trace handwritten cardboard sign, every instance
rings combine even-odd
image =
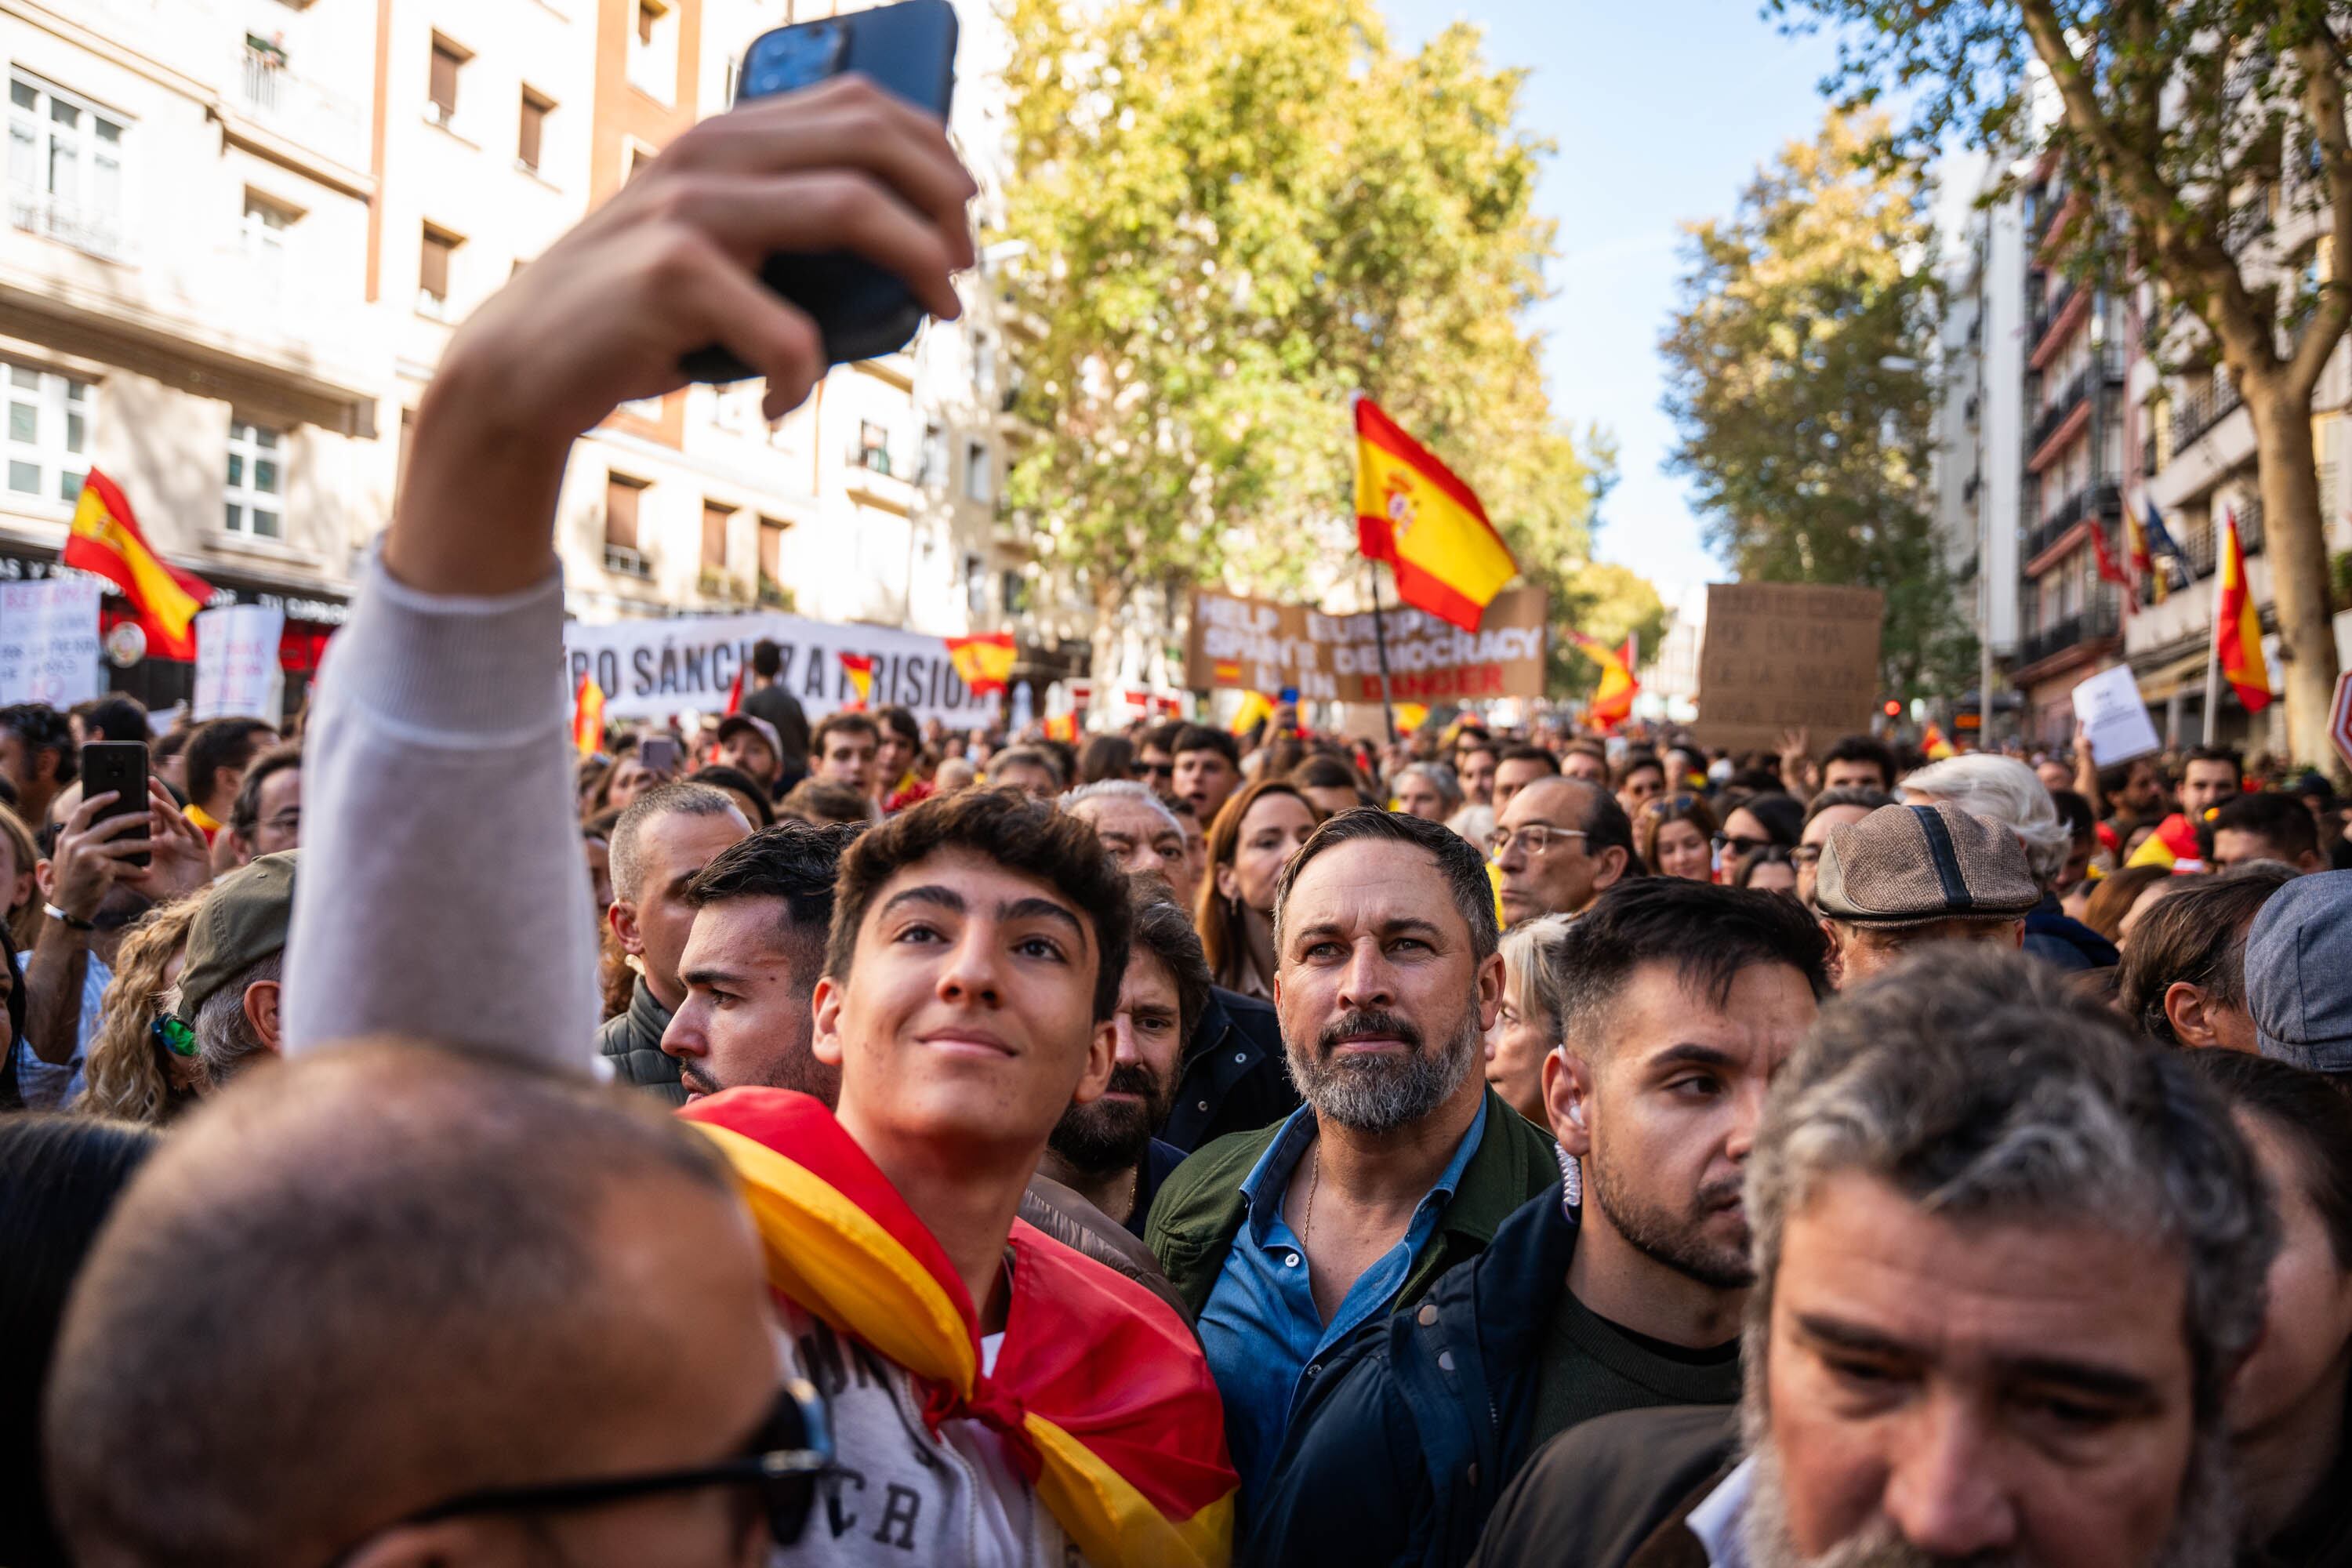
[[[0,705],[36,701],[60,710],[98,696],[100,689],[100,588],[96,580],[47,580],[0,584]]]
[[[1699,670],[1698,721],[1693,731],[1701,743],[1739,750],[1775,748],[1784,730],[1805,728],[1817,750],[1842,734],[1866,731],[1879,692],[1879,655],[1885,596],[1876,589],[1786,584],[1710,584]]]
[[[197,645],[196,679],[191,715],[198,722],[220,717],[253,717],[275,723],[278,718],[283,679],[278,654],[285,626],[282,608],[255,605],[235,605],[201,612],[194,620]]]

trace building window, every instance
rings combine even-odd
[[[248,189],[245,195],[240,231],[240,247],[244,258],[266,285],[273,289],[283,283],[287,236],[299,215]]]
[[[671,103],[675,96],[678,66],[677,19],[667,0],[632,0],[633,20],[628,49],[627,76],[631,84],[664,104]]]
[[[608,571],[642,578],[650,576],[650,569],[640,548],[640,502],[648,482],[613,472],[607,478],[604,522],[604,563]]]
[[[985,617],[988,613],[987,597],[988,584],[986,570],[982,556],[968,552],[963,559],[963,572],[968,614],[974,617]]]
[[[780,584],[782,580],[782,544],[787,526],[783,521],[762,515],[759,520],[758,569],[764,577]]]
[[[992,449],[984,441],[971,440],[967,442],[963,492],[970,500],[982,503],[992,503],[994,496],[993,458]]]
[[[284,436],[275,428],[233,418],[229,432],[225,497],[225,527],[231,533],[272,540],[282,539]]]
[[[554,101],[527,87],[521,90],[517,157],[519,166],[533,174],[539,173],[541,163],[543,134],[547,116],[555,108]]]
[[[1003,615],[1008,617],[1017,616],[1025,611],[1027,600],[1027,584],[1018,572],[1007,569],[1001,575],[1003,598],[1002,606]]]
[[[927,422],[924,430],[916,483],[926,486],[944,485],[948,480],[949,451],[945,432],[940,425]]]
[[[11,225],[110,258],[122,256],[122,163],[127,121],[76,97],[26,76],[10,76],[8,182]]]
[[[460,69],[470,57],[469,52],[436,33],[432,36],[428,84],[428,100],[425,111],[426,119],[446,129],[454,121],[457,107]]]
[[[439,321],[446,318],[453,258],[463,239],[427,223],[422,232],[417,311]]]
[[[72,503],[79,497],[86,472],[91,393],[89,383],[0,361],[6,383],[6,489],[9,495]]]
[[[872,421],[861,421],[856,462],[859,467],[885,475],[890,474],[892,469],[887,434],[884,426]]]
[[[246,105],[257,112],[266,114],[278,110],[285,100],[288,54],[281,44],[248,32],[241,60],[240,85]]]
[[[701,561],[704,567],[724,571],[728,559],[728,537],[733,513],[730,509],[706,501],[703,508],[701,546]]]

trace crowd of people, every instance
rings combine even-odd
[[[2087,747],[1923,758],[1866,735],[1752,753],[1454,714],[1394,742],[1314,734],[1287,706],[1247,733],[1167,721],[1064,741],[923,724],[900,709],[806,714],[761,648],[739,709],[707,724],[620,726],[583,762],[556,679],[564,599],[551,538],[564,451],[614,404],[676,384],[678,357],[715,339],[767,376],[772,412],[805,397],[824,362],[809,322],[742,269],[776,247],[859,249],[950,313],[971,185],[935,124],[855,83],[835,83],[701,124],[457,333],[416,419],[403,498],[294,734],[240,719],[154,733],[135,703],[0,710],[10,1033],[0,1143],[0,1563],[26,1565],[1364,1563],[1748,1568],[1972,1563],[2128,1568],[2352,1563],[2352,885],[2341,802],[2209,749],[2101,767]],[[80,742],[150,741],[145,811],[76,784]]]

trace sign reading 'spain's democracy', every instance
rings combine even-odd
[[[1329,616],[1314,608],[1195,590],[1186,651],[1186,684],[1195,689],[1234,687],[1269,692],[1295,688],[1304,699],[1379,702],[1381,658],[1370,613]],[[1382,611],[1391,700],[1415,702],[1542,695],[1547,600],[1545,590],[1531,587],[1503,591],[1488,604],[1475,632],[1415,609],[1393,608]]]

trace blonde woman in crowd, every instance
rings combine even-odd
[[[167,1010],[165,999],[177,983],[191,928],[205,899],[200,892],[151,910],[124,935],[111,979],[102,995],[99,1023],[86,1054],[85,1089],[73,1108],[82,1113],[150,1125],[163,1124],[194,1103],[208,1086],[199,1059],[178,1053],[155,1027]]]

